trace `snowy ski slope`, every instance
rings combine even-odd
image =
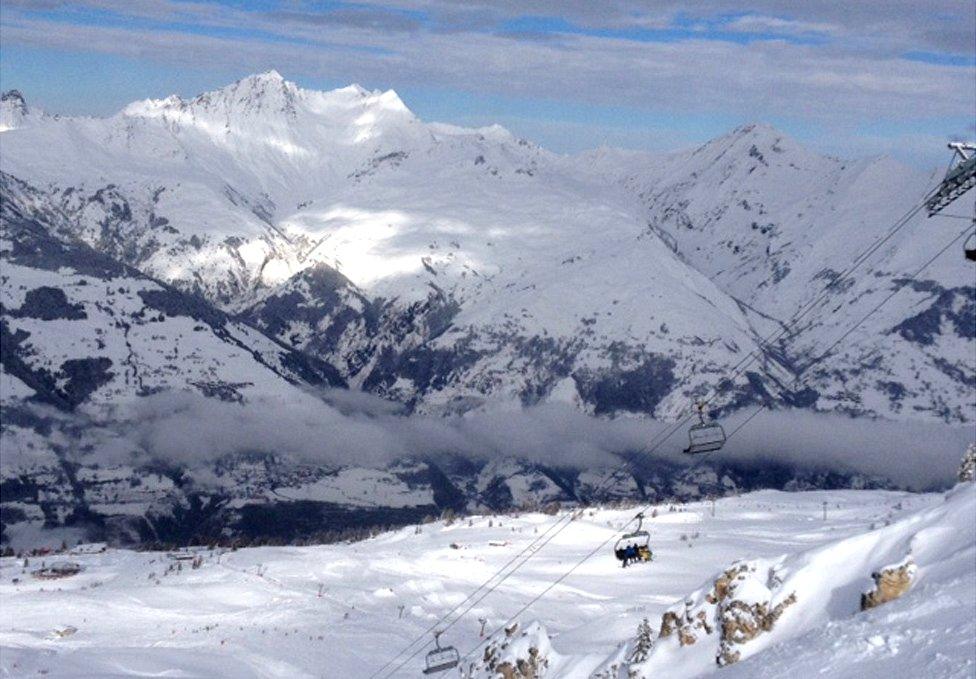
[[[829,676],[834,677],[971,677],[976,667],[974,607],[976,603],[976,487],[968,484],[943,495],[866,491],[788,493],[765,491],[717,501],[714,516],[708,503],[656,507],[658,515],[648,521],[655,561],[621,570],[607,549],[594,557],[518,619],[549,662],[543,677],[583,678],[628,654],[639,621],[646,616],[656,633],[663,613],[697,593],[738,558],[777,568],[778,597],[794,591],[797,599],[769,633],[744,646],[743,660],[719,671],[729,677]],[[223,553],[202,550],[202,567],[166,573],[176,563],[163,553],[110,550],[102,554],[69,556],[84,566],[82,574],[60,581],[35,581],[13,557],[0,561],[0,670],[4,676],[97,677],[154,676],[209,677],[367,677],[475,589],[558,517],[525,514],[433,523],[383,534],[363,542],[325,546],[252,548]],[[590,509],[443,635],[463,653],[479,645],[480,617],[492,630],[630,518],[633,510]],[[691,677],[716,672],[714,640],[709,638],[682,648],[672,639],[659,639],[646,662],[632,667],[641,676]],[[905,597],[863,614],[858,612],[859,594],[871,587],[870,572],[910,556],[918,566],[916,583]],[[418,655],[392,676],[418,676],[422,665]],[[492,676],[478,666],[481,647],[464,664],[478,676]],[[70,627],[78,630],[60,638],[55,632]]]

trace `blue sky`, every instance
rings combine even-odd
[[[221,86],[250,73],[274,68],[304,87],[329,88],[356,82],[368,88],[394,89],[421,118],[469,125],[499,123],[556,151],[575,151],[603,144],[656,151],[702,142],[746,121],[770,122],[819,151],[850,157],[886,153],[923,168],[941,163],[947,139],[976,135],[976,0],[946,3],[900,0],[842,3],[826,0],[670,1],[512,0],[386,0],[379,2],[112,0],[4,0],[0,17],[0,80],[4,89],[19,88],[30,102],[57,113],[108,115],[133,100],[176,93],[187,96]]]

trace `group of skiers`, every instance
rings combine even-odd
[[[615,550],[616,558],[621,561],[624,568],[637,561],[649,562],[652,557],[651,551],[647,545],[630,544],[625,547],[619,548]]]

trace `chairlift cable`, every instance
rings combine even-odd
[[[398,658],[411,649],[415,644],[424,639],[455,612],[459,609],[468,601],[486,587],[507,568],[525,553],[533,549],[536,543],[541,540],[567,517],[562,517],[551,525],[541,534],[503,565],[491,576],[487,579],[460,602],[424,631],[386,663],[371,674],[368,679],[373,679],[379,675],[389,666],[396,662]],[[429,640],[416,652],[418,653],[429,645]],[[417,655],[414,653],[408,660]],[[446,627],[440,631],[446,631]]]
[[[757,347],[739,361],[731,370],[731,375],[724,381],[732,383],[750,365],[763,354],[762,349],[789,332],[794,325],[829,296],[833,289],[849,278],[853,272],[865,262],[910,221],[914,216],[918,214],[939,187],[935,187],[925,194],[921,201],[900,217],[886,234],[877,238],[864,250],[856,256],[850,265],[827,284],[818,296],[804,306],[778,329],[757,343]],[[709,397],[697,403],[701,409],[720,395],[716,389]],[[694,410],[690,415],[681,421],[681,426],[694,416]],[[665,438],[669,438],[675,432],[669,432]],[[719,449],[724,445],[724,441],[714,449]]]
[[[970,222],[974,220],[973,216],[958,215],[952,214],[939,213],[937,217],[945,218],[949,218],[962,219]]]
[[[907,279],[903,279],[897,287],[859,319],[855,325],[850,328],[836,340],[816,359],[805,367],[804,371],[808,368],[819,363],[829,356],[831,351],[835,348],[862,324],[902,290],[908,283],[913,282],[922,272],[951,247],[970,233],[968,228],[961,232],[927,261]]]
[[[529,608],[564,580],[617,536],[620,531],[617,531],[568,569],[497,628],[472,648],[462,658],[463,662],[496,634],[507,627]],[[968,229],[956,236],[883,299],[866,314],[859,319],[855,325],[838,338],[818,360],[823,360],[828,354],[835,347],[889,301],[909,283],[913,281],[929,266],[952,247],[962,238],[968,234]],[[740,431],[762,411],[766,409],[766,404],[762,404],[728,436],[730,438]],[[639,511],[644,512],[653,505],[649,504]],[[631,519],[625,527],[635,520]]]
[[[389,661],[371,675],[370,679],[375,678],[419,641],[454,613],[481,590],[487,590],[445,626],[443,632],[452,627],[519,569],[537,552],[547,545],[573,521],[570,513],[552,524],[546,531],[513,557],[481,585]],[[779,329],[761,341],[758,348],[742,359],[733,369],[732,381],[762,354],[759,349],[786,333],[797,322],[828,296],[831,290],[846,279],[910,221],[924,206],[937,189],[933,189],[927,193],[921,202],[904,214],[884,236],[878,238],[855,258],[849,266],[832,280],[816,298],[805,306]],[[665,442],[694,417],[693,412],[670,428],[658,433],[639,453],[646,455],[653,453]],[[400,669],[408,662],[430,645],[429,639],[393,668],[387,676]],[[629,459],[610,471],[603,483],[593,492],[599,492],[612,480],[616,472],[632,464],[633,460]],[[763,404],[725,438],[730,439],[765,408],[767,404]],[[913,277],[917,275],[962,236],[957,236],[953,241],[915,273]],[[525,558],[494,584],[488,585],[524,554]],[[897,293],[901,286],[894,293],[885,298],[879,306],[860,320],[860,324]],[[614,537],[616,533],[585,557],[584,561],[601,549]],[[715,393],[703,402],[706,406],[720,394]],[[692,471],[704,462],[704,458],[699,462],[689,467],[686,471]],[[550,590],[555,583],[538,597],[528,604],[529,606]],[[559,527],[551,536],[543,540],[547,534],[559,525]],[[799,374],[815,364],[811,363],[804,367]]]
[[[487,635],[466,653],[460,659],[464,661],[500,631],[507,627],[529,608],[542,598],[555,587],[563,581],[584,563],[602,550],[636,519],[636,517],[631,519],[578,561],[570,568],[549,584],[545,589],[535,596],[512,616]],[[702,459],[690,467],[689,472],[704,463],[704,459]],[[653,507],[655,503],[649,503],[642,508],[639,514]],[[757,414],[765,406],[761,406],[753,415]]]
[[[486,589],[476,600],[472,602],[450,622],[441,628],[443,632],[454,626],[469,612],[496,589],[544,547],[548,544],[572,523],[572,512],[550,526],[552,527],[560,526],[555,532],[533,549],[536,540],[518,555],[508,562],[509,564],[527,552],[529,552],[524,559],[496,582]],[[385,675],[390,677],[430,645],[429,639]],[[630,460],[625,462],[612,469],[604,481],[594,492],[601,490],[607,483],[613,479],[615,473],[630,464]],[[659,441],[655,447],[647,453],[652,453],[680,428],[681,422],[673,427],[665,438]],[[693,470],[706,461],[703,459],[685,471]],[[631,524],[637,517],[633,517],[622,526],[621,531]],[[442,616],[437,624],[443,623],[450,615]],[[371,678],[381,674],[382,669],[374,673]],[[653,503],[646,506],[641,512],[654,505]],[[452,613],[464,603],[452,608]],[[601,544],[601,548],[607,544],[608,540]],[[387,663],[384,667],[389,666],[393,661]],[[616,531],[611,537],[611,539],[617,535]],[[405,648],[398,656],[405,652]],[[498,571],[499,573],[508,565]],[[421,636],[418,640],[425,637]]]
[[[732,382],[744,372],[746,368],[763,355],[762,349],[789,332],[795,324],[827,298],[833,289],[844,281],[923,209],[926,203],[939,188],[935,187],[926,193],[920,202],[900,217],[886,234],[877,238],[867,248],[857,255],[850,265],[827,284],[818,296],[804,306],[778,329],[757,343],[757,348],[750,352],[731,368],[731,376],[726,378],[726,382]],[[666,434],[663,440],[668,439],[694,417],[694,409],[683,419],[679,420],[678,426]],[[706,406],[720,395],[716,390],[709,397],[699,401],[697,405]],[[646,447],[640,452],[647,454],[654,451]],[[648,446],[655,442],[656,436]]]
[[[741,360],[732,370],[732,376],[726,379],[732,381],[741,374],[748,366],[762,355],[761,348],[787,334],[794,325],[828,297],[832,290],[844,281],[872,255],[908,223],[924,206],[926,198],[897,220],[894,227],[882,238],[878,239],[856,257],[848,268],[836,276],[817,297],[803,307],[780,328],[758,342],[758,347]],[[716,393],[709,398],[703,402],[707,404],[720,394]]]
[[[551,524],[549,528],[513,557],[481,585],[447,613],[442,616],[435,623],[383,666],[370,675],[370,679],[378,676],[419,641],[426,641],[410,655],[391,670],[390,674],[397,671],[413,658],[429,646],[431,642],[426,638],[432,630],[443,624],[447,619],[480,591],[488,588],[485,592],[458,614],[454,620],[442,627],[443,632],[453,626],[471,610],[513,574],[533,556],[572,523],[572,512],[568,514]],[[651,447],[641,451],[644,455],[653,453],[676,432],[681,429],[688,417],[657,434],[654,438],[659,440]],[[628,459],[611,469],[602,483],[591,492],[598,493],[610,484],[618,471],[634,464],[635,459]],[[503,571],[528,552],[527,556],[506,574],[502,575]],[[558,529],[546,540],[546,535],[558,526]],[[489,586],[488,585],[501,575],[501,579]],[[663,432],[665,437],[660,438]]]

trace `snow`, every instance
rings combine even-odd
[[[35,394],[34,390],[18,378],[10,374],[0,364],[0,396],[6,403],[8,399],[25,399]]]
[[[161,553],[118,550],[72,556],[84,569],[77,577],[41,583],[28,577],[14,558],[0,560],[0,669],[10,677],[45,671],[55,677],[128,676],[167,672],[190,676],[284,677],[367,676],[456,605],[560,517],[524,513],[518,516],[478,517],[399,530],[357,543],[310,547],[267,547],[203,553],[202,567],[163,574],[172,562]],[[766,491],[718,501],[714,518],[706,503],[657,507],[658,516],[647,519],[655,561],[621,570],[608,551],[594,557],[518,619],[532,640],[552,647],[549,677],[582,678],[620,655],[644,616],[656,632],[662,614],[740,558],[776,567],[772,595],[796,591],[797,599],[769,633],[745,645],[745,659],[720,671],[728,677],[808,676],[822,672],[835,677],[935,676],[968,677],[976,666],[973,608],[976,603],[976,537],[971,519],[976,511],[976,487],[970,484],[943,495],[864,491],[789,493]],[[479,642],[480,618],[486,618],[491,631],[630,518],[632,510],[589,509],[442,636],[465,654]],[[858,612],[859,593],[871,585],[870,572],[903,558],[909,551],[918,568],[917,582],[904,597],[862,614]],[[666,663],[668,676],[689,677],[718,670],[710,641],[683,648],[658,640],[644,668]],[[421,667],[419,655],[394,676],[415,676]],[[71,625],[79,631],[59,639],[53,632]],[[760,599],[770,596],[761,587],[747,596]],[[822,502],[829,505],[827,521],[822,520]]]
[[[3,320],[11,332],[26,333],[21,348],[28,366],[56,375],[67,360],[108,359],[112,372],[90,395],[89,405],[118,405],[141,393],[165,389],[180,389],[220,381],[247,391],[257,390],[295,398],[299,393],[285,367],[287,350],[249,326],[216,316],[213,326],[187,310],[153,308],[146,302],[146,294],[176,294],[150,279],[120,268],[104,277],[85,274],[68,267],[54,269],[5,260],[3,264],[4,285],[0,288],[0,303],[12,313]],[[49,309],[54,318],[33,311],[14,317],[17,309],[25,304],[28,293],[48,290],[61,294],[71,313]],[[34,390],[4,370],[0,376],[0,388],[5,404],[30,396]],[[11,231],[5,231],[2,243],[9,249]],[[86,254],[82,246],[77,246],[80,257]]]
[[[352,468],[339,470],[335,475],[327,476],[307,485],[294,487],[279,487],[274,490],[274,495],[291,500],[308,500],[334,503],[346,506],[390,507],[429,506],[434,504],[432,491],[428,489],[420,490],[412,489],[393,474],[377,470]]]

